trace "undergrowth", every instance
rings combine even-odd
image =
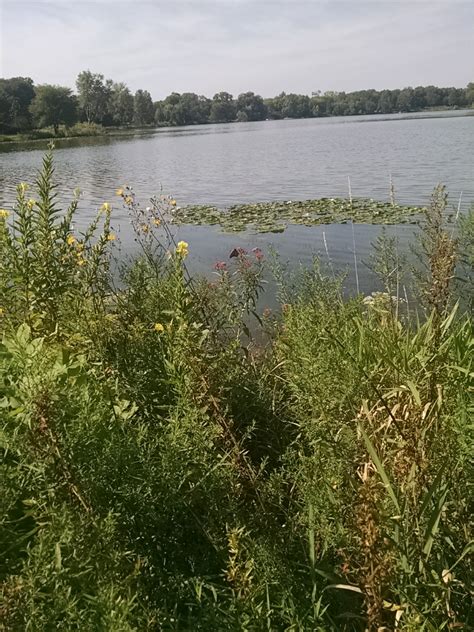
[[[442,224],[447,200],[439,187],[426,214],[418,272],[419,312],[407,305],[400,290],[404,263],[393,243],[381,240],[373,262],[387,291],[344,300],[341,279],[325,276],[317,265],[280,288],[281,310],[276,316],[256,310],[266,262],[261,251],[234,250],[229,263],[217,262],[215,280],[191,279],[186,269],[187,243],[176,243],[164,220],[175,200],[157,197],[145,210],[128,187],[117,191],[129,213],[142,254],[123,268],[118,285],[110,271],[115,239],[111,206],[104,203],[92,225],[81,235],[73,231],[77,197],[65,212],[56,204],[53,159],[49,152],[32,194],[20,183],[14,210],[0,212],[0,505],[0,629],[7,631],[256,630],[327,631],[472,629],[472,416],[473,336],[468,304],[472,304],[472,214],[465,217],[459,238]]]

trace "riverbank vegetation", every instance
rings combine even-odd
[[[17,134],[58,136],[62,125],[64,130],[62,135],[78,135],[73,131],[78,124],[95,125],[104,134],[109,127],[173,126],[289,118],[305,118],[348,115],[382,114],[420,111],[426,109],[452,109],[474,107],[474,83],[469,83],[466,88],[440,88],[433,86],[378,91],[364,90],[350,93],[340,92],[314,92],[311,96],[283,93],[267,100],[252,92],[241,93],[237,98],[225,91],[217,93],[211,98],[193,93],[172,93],[163,100],[154,102],[149,92],[141,89],[132,94],[126,84],[106,79],[100,74],[84,71],[78,74],[76,82],[76,94],[68,87],[48,85],[34,85],[32,78],[18,77],[0,80],[0,134],[11,136]]]
[[[121,282],[111,272],[117,245],[112,204],[105,202],[91,226],[81,234],[74,229],[78,198],[63,212],[56,205],[52,154],[46,155],[35,189],[20,183],[15,209],[0,210],[0,627],[7,631],[89,630],[120,631],[166,630],[345,631],[470,629],[474,623],[470,582],[472,554],[472,364],[474,340],[464,265],[473,266],[473,214],[466,216],[459,234],[445,228],[446,194],[439,186],[424,214],[416,283],[418,302],[406,303],[404,262],[395,242],[381,237],[372,260],[385,292],[343,299],[342,280],[315,265],[288,278],[278,268],[280,311],[256,308],[268,272],[265,252],[237,249],[215,264],[213,280],[188,277],[185,260],[194,245],[175,241],[165,222],[176,202],[161,196],[144,208],[127,186],[117,191],[117,199],[128,211],[141,253],[130,262],[120,258]]]

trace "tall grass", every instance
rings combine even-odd
[[[158,197],[145,210],[128,187],[118,192],[129,213],[142,254],[124,268],[117,288],[109,268],[114,253],[113,208],[105,203],[90,228],[80,235],[73,230],[77,199],[63,212],[56,203],[52,153],[47,154],[31,198],[26,185],[20,185],[14,211],[0,214],[0,488],[0,630],[63,630],[313,630],[328,631],[469,629],[473,625],[470,580],[472,553],[472,318],[457,299],[470,293],[464,270],[472,249],[472,215],[466,217],[459,240],[443,227],[444,190],[436,190],[426,218],[420,255],[428,270],[417,282],[426,313],[416,313],[400,302],[403,261],[394,243],[380,242],[375,263],[387,292],[344,300],[340,278],[324,276],[317,265],[301,273],[296,283],[281,286],[282,308],[277,316],[256,311],[266,262],[261,252],[236,251],[228,263],[218,263],[214,281],[191,279],[186,268],[187,244],[174,242],[165,220],[175,201]]]

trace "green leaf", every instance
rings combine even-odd
[[[363,438],[368,451],[373,461],[379,475],[383,482],[392,501],[398,515],[401,514],[400,506],[395,492],[390,482],[390,480],[383,466],[371,441],[361,425],[359,425],[359,429]]]

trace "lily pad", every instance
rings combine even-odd
[[[359,198],[350,200],[343,198],[322,198],[298,201],[264,202],[233,205],[226,209],[222,209],[209,205],[192,205],[176,209],[173,214],[173,222],[194,225],[219,225],[224,232],[240,232],[250,228],[261,233],[267,232],[278,233],[283,232],[288,225],[299,225],[312,226],[333,223],[344,224],[348,222],[371,224],[392,224],[415,223],[422,210],[420,207],[394,204],[371,199]]]

